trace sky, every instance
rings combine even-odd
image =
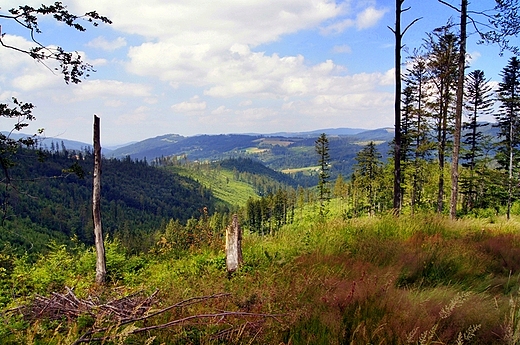
[[[45,128],[44,135],[92,143],[93,114],[101,118],[101,144],[107,146],[118,145],[166,134],[194,135],[205,134],[296,132],[342,127],[372,129],[393,126],[394,80],[394,36],[389,28],[395,25],[395,0],[116,0],[63,0],[70,12],[81,14],[94,10],[114,21],[111,25],[104,24],[94,27],[84,22],[87,32],[78,32],[49,18],[40,22],[42,33],[35,37],[45,45],[58,45],[69,51],[76,51],[97,70],[79,84],[66,84],[61,75],[53,72],[53,63],[43,65],[18,52],[0,47],[0,102],[9,102],[13,96],[22,101],[34,103],[36,120],[23,132],[35,133],[38,128]],[[450,17],[458,21],[456,12],[435,0],[406,0],[403,6],[411,8],[402,15],[403,26],[421,17],[405,34],[403,60],[422,44],[427,32],[446,23]],[[480,69],[497,83],[510,55],[500,56],[498,47],[477,45],[477,37],[472,33],[468,43],[470,70]],[[30,35],[14,23],[0,18],[3,42],[24,48],[30,46]],[[41,0],[20,2],[8,0],[1,3],[0,13],[23,4],[39,7]],[[0,124],[1,130],[10,130],[14,124],[2,118]],[[488,9],[494,4],[492,0],[480,0],[477,5]],[[448,0],[457,7],[460,0]]]

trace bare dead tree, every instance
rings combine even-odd
[[[401,130],[401,96],[402,92],[401,57],[401,52],[403,47],[402,38],[408,29],[421,18],[417,18],[407,25],[405,29],[401,31],[401,15],[411,8],[409,7],[403,9],[402,6],[405,0],[396,0],[395,17],[395,28],[387,27],[394,33],[395,39],[395,92],[394,113],[395,117],[394,158],[394,191],[393,206],[395,214],[399,214],[402,206],[401,179],[402,179],[401,166],[401,143],[402,139]]]
[[[94,147],[94,162],[93,185],[93,215],[94,229],[96,253],[96,283],[101,284],[105,284],[106,274],[106,269],[105,254],[102,231],[101,214],[100,208],[101,200],[101,156],[100,133],[100,120],[98,116],[94,115],[94,135],[93,139]]]

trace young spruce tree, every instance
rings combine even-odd
[[[465,106],[468,118],[468,121],[463,124],[463,143],[466,150],[461,156],[462,164],[467,170],[467,175],[460,178],[461,188],[460,192],[464,195],[464,200],[463,207],[465,212],[470,211],[477,203],[478,187],[482,180],[482,172],[477,170],[477,165],[482,169],[484,164],[478,164],[484,154],[484,145],[489,142],[484,136],[480,128],[488,124],[479,122],[479,117],[492,114],[494,102],[492,86],[486,78],[483,71],[479,70],[475,70],[467,75],[465,86],[465,95],[466,99]]]
[[[380,189],[380,178],[382,174],[382,168],[381,155],[374,142],[370,142],[360,151],[358,153],[355,158],[357,163],[354,167],[353,180],[355,183],[356,187],[363,191],[363,193],[366,197],[366,202],[364,206],[367,210],[369,215],[374,215],[380,200],[378,198],[378,193]]]
[[[329,160],[330,162],[329,149],[329,142],[327,137],[325,133],[322,133],[319,138],[315,142],[315,146],[316,152],[319,156],[319,174],[318,189],[320,205],[319,214],[321,219],[323,219],[327,212],[326,205],[330,199],[330,188],[329,184],[330,172]]]

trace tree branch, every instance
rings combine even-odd
[[[406,26],[402,33],[402,35],[404,35],[410,27],[414,25],[417,22],[423,18],[424,17],[421,17],[414,19],[411,23]]]
[[[179,308],[183,308],[187,306],[199,303],[212,299],[216,299],[232,295],[228,293],[219,293],[212,295],[189,298],[152,313],[138,317],[130,317],[125,319],[121,319],[116,325],[91,330],[85,333],[72,344],[75,345],[82,343],[99,342],[103,342],[117,337],[121,334],[116,334],[94,337],[93,336],[97,334],[102,334],[110,330],[122,328],[120,327],[141,321],[149,320],[172,309]],[[235,311],[221,311],[213,313],[206,313],[187,316],[167,322],[155,325],[135,328],[123,333],[126,335],[131,335],[149,331],[163,329],[188,323],[194,321],[199,321],[207,319],[212,319],[216,320],[216,324],[220,324],[225,319],[231,317],[250,318],[254,317],[259,318],[272,318],[277,320],[278,315],[270,314]]]
[[[439,0],[437,1],[443,4],[460,13],[462,11],[456,7],[443,0]]]
[[[96,11],[88,12],[81,16],[75,15],[69,12],[66,7],[60,2],[56,2],[51,6],[41,5],[38,9],[30,6],[21,6],[9,10],[9,14],[0,14],[0,18],[8,20],[13,20],[21,26],[28,30],[30,38],[35,45],[30,50],[26,50],[4,43],[2,39],[6,33],[0,34],[0,43],[3,47],[11,49],[27,55],[45,65],[44,60],[51,59],[58,61],[66,83],[79,83],[84,75],[87,77],[89,72],[94,72],[93,68],[90,64],[83,62],[77,53],[65,52],[61,47],[51,48],[40,43],[35,37],[35,33],[41,33],[39,27],[38,16],[52,15],[55,20],[63,23],[79,31],[86,31],[85,27],[78,22],[78,20],[84,20],[90,23],[94,26],[98,26],[100,22],[108,24],[112,23],[107,17],[101,16]]]

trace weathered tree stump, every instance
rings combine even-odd
[[[231,225],[228,226],[226,230],[226,265],[227,271],[229,276],[235,272],[243,262],[242,253],[241,243],[242,239],[242,230],[239,224],[238,220],[238,216],[235,214],[233,217]]]

